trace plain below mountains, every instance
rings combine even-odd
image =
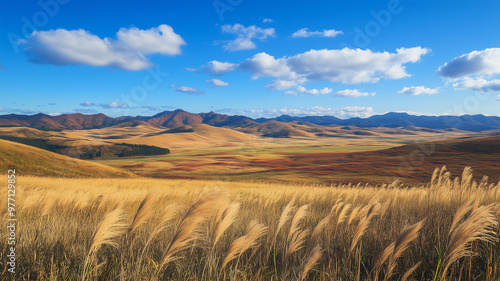
[[[411,130],[416,127],[434,130],[450,130],[455,129],[473,132],[480,132],[500,129],[500,117],[479,115],[445,116],[417,116],[404,113],[389,113],[381,115],[376,115],[366,118],[358,118],[340,119],[333,116],[310,116],[300,117],[285,115],[274,118],[265,118],[253,119],[245,116],[220,114],[213,112],[196,114],[180,110],[162,112],[152,116],[121,117],[113,118],[101,113],[93,115],[86,115],[78,113],[72,114],[64,114],[57,116],[52,116],[40,113],[33,115],[20,115],[16,114],[0,115],[0,126],[28,127],[51,131],[93,129],[104,128],[113,126],[118,127],[132,127],[141,125],[172,129],[187,125],[205,124],[218,127],[224,127],[244,132],[258,133],[264,136],[277,137],[287,137],[295,135],[290,127],[301,125],[310,126],[319,125],[331,125],[348,126],[362,128],[401,128]]]

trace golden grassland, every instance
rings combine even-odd
[[[370,185],[364,184],[323,186],[152,179],[71,179],[19,176],[16,189],[16,206],[18,219],[16,280],[500,280],[500,245],[498,241],[500,212],[500,183],[490,183],[487,177],[474,180],[471,169],[465,168],[461,178],[453,178],[445,168],[434,170],[432,180],[426,184],[407,186],[397,181],[390,185]],[[1,231],[3,280],[11,276],[6,272],[7,232]],[[0,198],[2,222],[6,222],[6,195]],[[5,184],[1,194],[7,194]]]
[[[126,178],[131,177],[138,177],[131,172],[112,167],[98,163],[76,159],[51,152],[30,146],[4,140],[0,140],[0,168],[5,172],[11,167],[16,167],[24,172],[24,174],[53,176],[56,177],[122,177]]]

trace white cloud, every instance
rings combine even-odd
[[[5,109],[4,108],[0,108],[0,111],[5,111]]]
[[[199,70],[194,68],[190,68],[186,67],[185,69],[186,71],[195,72],[199,72]]]
[[[94,103],[89,101],[85,101],[85,102],[79,104],[82,106],[93,106],[96,104]]]
[[[215,76],[219,76],[225,73],[232,72],[238,64],[232,64],[234,63],[225,62],[221,62],[214,60],[209,62],[206,66],[204,64],[201,68],[201,70]]]
[[[118,108],[129,108],[128,104],[122,104],[115,102],[110,102],[112,103],[103,104],[99,104],[100,107],[108,109],[113,108],[113,109]]]
[[[472,75],[487,75],[500,74],[500,48],[490,48],[480,51],[475,51],[456,57],[451,61],[446,63],[438,69],[438,73],[442,78],[455,79],[466,78]]]
[[[235,51],[240,50],[255,49],[256,47],[252,39],[256,39],[263,40],[269,37],[275,37],[275,32],[274,28],[268,28],[264,29],[253,25],[246,27],[240,24],[236,24],[232,25],[225,25],[221,26],[222,33],[227,33],[236,35],[236,39],[225,42],[223,46],[224,50]]]
[[[214,88],[230,86],[230,84],[226,82],[222,81],[218,79],[213,79],[209,80],[206,80],[207,83],[211,84]]]
[[[319,37],[334,37],[343,33],[342,31],[338,31],[334,29],[319,31],[309,31],[308,28],[303,28],[293,33],[292,36],[293,38],[306,37],[318,36]]]
[[[255,118],[262,117],[270,118],[271,117],[276,117],[281,115],[304,116],[334,116],[340,118],[346,118],[357,117],[366,118],[371,116],[375,114],[372,107],[349,106],[336,109],[319,106],[312,106],[314,107],[300,108],[292,108],[270,109],[221,109],[216,111],[229,114],[238,114],[247,116]]]
[[[273,19],[265,18],[263,19],[263,23],[270,23],[275,21]]]
[[[156,53],[166,55],[176,55],[181,54],[181,46],[186,44],[180,35],[176,34],[171,26],[163,24],[156,28],[151,28],[147,30],[142,30],[135,27],[127,28],[121,28],[117,34],[118,42],[119,44],[131,49],[142,54],[154,54]]]
[[[183,93],[195,95],[199,95],[204,93],[204,91],[197,89],[193,87],[184,86],[180,86],[172,85],[171,87],[177,88],[174,90]]]
[[[382,78],[387,79],[398,79],[411,76],[405,70],[403,64],[411,62],[417,62],[421,56],[430,51],[427,48],[416,47],[412,48],[398,48],[395,53],[383,52],[374,52],[370,50],[352,49],[347,48],[330,50],[329,49],[313,50],[300,54],[294,56],[287,59],[287,65],[291,68],[293,72],[304,75],[308,80],[317,81],[322,81],[341,82],[351,84],[359,83],[376,82]]]
[[[377,93],[373,92],[372,93],[364,92],[360,92],[359,90],[355,89],[344,89],[346,90],[341,90],[336,93],[335,96],[346,97],[358,97],[369,96],[373,96]]]
[[[500,92],[500,79],[487,80],[480,78],[473,79],[469,78],[461,82],[453,84],[454,89],[459,90],[471,90],[479,92]]]
[[[403,48],[397,49],[396,53],[382,52],[374,52],[370,50],[352,49],[347,48],[341,49],[332,49],[312,50],[289,57],[276,58],[264,52],[259,53],[239,64],[239,67],[244,70],[250,72],[252,79],[256,79],[260,77],[274,77],[281,81],[274,81],[269,84],[267,88],[285,90],[287,85],[290,87],[301,85],[308,81],[319,81],[340,82],[348,84],[365,83],[374,83],[382,79],[398,79],[411,76],[406,72],[404,64],[417,62],[421,57],[431,50],[420,47],[414,48]]]
[[[60,29],[45,31],[34,31],[29,39],[21,39],[18,43],[26,46],[25,50],[31,61],[37,63],[60,65],[78,65],[105,66],[134,71],[152,67],[153,63],[147,59],[146,55],[154,54],[171,55],[176,55],[181,53],[180,47],[186,44],[180,35],[176,34],[170,26],[164,24],[157,27],[144,30],[133,27],[120,29],[117,34],[117,39],[101,38],[83,29],[73,30]]]
[[[251,58],[247,59],[239,65],[239,67],[251,73],[252,79],[256,79],[260,77],[284,77],[291,76],[293,73],[290,68],[287,64],[287,58],[282,58],[276,59],[272,56],[264,52],[262,52],[255,55]]]
[[[383,52],[374,52],[370,50],[352,49],[347,48],[341,49],[332,49],[312,50],[292,56],[277,58],[264,52],[258,53],[238,64],[226,62],[211,61],[206,66],[202,66],[202,70],[213,75],[219,75],[232,71],[237,67],[250,73],[253,80],[262,77],[270,77],[277,78],[265,86],[272,90],[286,90],[303,85],[307,82],[314,81],[340,82],[345,84],[374,83],[382,79],[399,79],[411,76],[407,73],[405,64],[418,62],[420,58],[431,50],[430,49],[419,47],[412,48],[398,48],[395,53]]]
[[[286,91],[282,94],[285,95],[290,95],[297,96],[297,92],[290,90]]]
[[[332,92],[332,89],[326,87],[320,90],[315,89],[311,89],[309,90],[302,86],[297,86],[296,88],[299,92],[304,93],[310,95],[321,95],[328,94]]]
[[[500,95],[498,95],[496,99],[499,101],[500,101]]]
[[[265,87],[270,89],[273,90],[284,90],[289,89],[300,84],[300,81],[294,80],[288,80],[276,79],[278,80],[274,80],[265,86]]]
[[[405,87],[397,93],[400,93],[398,94],[411,95],[431,95],[436,94],[439,92],[439,88],[433,88],[435,89],[430,88],[426,88],[423,86],[412,86],[410,87]]]

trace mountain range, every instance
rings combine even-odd
[[[286,123],[324,125],[331,125],[352,126],[362,128],[375,128],[379,127],[394,128],[402,127],[407,128],[416,127],[441,130],[454,129],[475,132],[500,129],[500,117],[479,115],[445,116],[417,116],[404,113],[397,113],[393,112],[364,118],[355,117],[343,120],[333,116],[307,116],[301,117],[285,115],[273,118],[262,118],[254,119],[239,115],[228,115],[212,112],[195,114],[178,109],[174,111],[165,111],[152,116],[121,117],[113,118],[101,113],[93,115],[85,115],[80,113],[52,116],[41,113],[33,115],[20,115],[16,114],[0,115],[0,126],[15,126],[28,127],[47,130],[75,130],[103,128],[113,126],[135,126],[142,125],[169,128],[174,128],[186,125],[203,124],[242,130],[253,128],[259,131],[271,127],[287,127]]]

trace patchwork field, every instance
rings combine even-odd
[[[488,175],[494,180],[500,180],[500,150],[498,133],[474,133],[455,130],[442,131],[416,128],[382,128],[364,129],[348,126],[322,126],[306,123],[289,123],[283,128],[281,122],[273,128],[269,122],[265,127],[243,127],[238,130],[211,126],[206,124],[189,125],[168,129],[142,123],[133,127],[120,125],[100,129],[52,131],[43,131],[31,128],[19,127],[0,128],[0,135],[43,139],[54,145],[67,146],[68,153],[73,156],[98,146],[110,146],[122,143],[156,146],[169,149],[171,154],[159,156],[126,157],[111,159],[97,159],[92,162],[107,165],[123,171],[129,171],[140,176],[177,179],[208,179],[238,181],[255,181],[321,184],[328,185],[338,182],[356,182],[389,183],[400,177],[411,183],[422,182],[430,176],[429,172],[437,166],[447,165],[452,172],[457,173],[463,168],[460,163],[467,163],[480,175]],[[281,134],[285,128],[292,137],[266,137],[262,135]]]
[[[131,171],[139,175],[166,178],[210,179],[240,181],[256,181],[328,184],[339,182],[356,182],[389,183],[399,177],[411,182],[421,182],[430,176],[429,172],[435,167],[451,163],[448,168],[457,174],[462,168],[459,163],[468,162],[480,175],[490,175],[495,180],[500,180],[500,149],[499,144],[500,137],[493,135],[452,140],[440,140],[428,142],[420,142],[404,145],[420,139],[437,138],[429,135],[407,136],[395,137],[330,138],[310,139],[301,138],[287,139],[269,139],[241,142],[233,142],[211,147],[181,148],[174,147],[170,155],[158,157],[100,160],[96,162]]]

